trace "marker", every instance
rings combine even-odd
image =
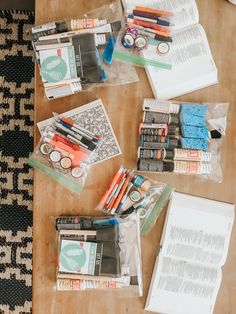
[[[90,141],[92,141],[93,138],[90,136],[86,134],[82,131],[76,128],[70,124],[67,124],[69,123],[62,121],[64,120],[59,120],[59,123],[69,129],[80,135],[85,137]]]
[[[160,41],[169,42],[173,42],[173,41],[171,37],[162,36],[158,34],[156,34],[155,39]]]
[[[112,32],[112,28],[111,24],[107,24],[99,27],[87,29],[83,29],[72,31],[55,34],[50,35],[46,36],[39,37],[38,40],[48,40],[66,38],[71,37],[77,35],[92,33],[96,34],[97,33],[110,33]]]
[[[54,133],[50,131],[50,132],[47,133],[47,136],[50,136],[53,140],[58,141],[64,144],[69,146],[73,149],[79,151],[81,150],[80,146],[77,145],[60,136],[59,134]]]
[[[142,26],[148,30],[154,30],[157,35],[160,35],[164,37],[169,37],[170,31],[171,30],[163,30],[163,28],[162,27],[155,24],[154,24],[147,22],[135,19],[129,19],[128,17],[127,21],[133,23],[135,25]]]
[[[78,135],[83,137],[87,139],[87,140],[91,142],[95,142],[97,143],[98,142],[97,138],[95,141],[92,140],[94,139],[90,136],[86,134],[82,131],[81,131],[74,127],[69,124],[68,124],[63,121],[59,121],[59,123],[69,129],[78,134]]]
[[[148,22],[159,25],[161,28],[161,26],[168,27],[171,25],[170,22],[158,20],[159,19],[154,19],[141,16],[137,15],[133,15],[135,14],[127,16],[132,19]]]
[[[134,185],[132,181],[129,183],[129,184],[127,189],[123,197],[122,198],[120,203],[116,211],[118,214],[119,212],[126,200],[130,191]],[[133,177],[131,175],[131,181]]]
[[[128,173],[124,183],[116,200],[111,211],[111,214],[113,214],[117,211],[121,200],[124,195],[129,184],[131,180],[131,178],[129,174],[130,173]]]
[[[152,33],[153,34],[155,34],[155,39],[161,38],[162,40],[163,41],[172,42],[172,38],[167,35],[168,34],[163,34],[163,33],[151,28],[142,26],[143,25],[139,25],[136,23],[134,23],[134,20],[128,18],[127,21],[129,23],[127,23],[129,27],[134,27],[140,30],[141,30]]]
[[[99,135],[95,135],[91,132],[79,125],[70,119],[64,117],[60,117],[60,121],[61,120],[66,123],[71,125],[77,129],[80,130],[85,133],[91,137],[95,139],[99,139]]]
[[[121,174],[123,173],[124,169],[125,168],[121,167],[120,168],[115,175],[108,189],[102,197],[99,203],[99,207],[103,207],[105,204],[108,197],[112,191],[116,184]]]
[[[124,168],[123,172],[120,177],[114,189],[113,190],[113,194],[112,192],[110,199],[109,197],[109,202],[107,202],[106,210],[109,211],[111,210],[113,205],[115,201],[117,196],[118,196],[120,190],[124,183],[127,170],[125,169]]]
[[[81,137],[83,136],[77,134],[71,130],[60,123],[58,123],[56,122],[55,124],[57,128],[58,128],[72,136],[77,139],[82,143],[86,145],[87,145],[88,149],[90,150],[94,150],[96,148],[96,144],[95,144],[84,137]]]
[[[69,141],[72,141],[72,143],[79,144],[79,146],[80,146],[89,150],[88,146],[82,143],[77,139],[70,135],[66,132],[65,132],[58,128],[55,128],[55,131],[67,138],[71,140]]]
[[[167,114],[171,113],[178,114],[180,109],[180,105],[167,101],[162,101],[154,99],[150,99],[146,98],[145,100],[144,98],[143,109],[145,111],[150,111],[154,112],[167,113]]]
[[[113,202],[112,203],[110,207],[110,213],[113,215],[115,212],[117,205],[118,207],[121,192],[124,186],[127,179],[127,170],[126,170],[122,178],[121,182],[118,187],[115,193]]]
[[[149,19],[154,21],[154,23],[165,26],[173,26],[173,24],[168,21],[159,19],[161,16],[157,14],[149,13],[136,10],[133,10],[133,15],[136,16],[140,18],[140,17]]]
[[[169,17],[173,16],[173,13],[168,11],[158,10],[153,9],[140,6],[136,6],[135,9],[136,10],[141,12],[150,13],[156,14],[162,17]]]

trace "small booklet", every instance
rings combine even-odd
[[[159,255],[156,260],[145,306],[145,310],[161,313],[182,314],[207,314],[213,313],[214,306],[222,277],[222,272],[221,268],[225,263],[229,247],[230,238],[234,219],[234,205],[217,201],[207,199],[174,192],[169,205],[162,236]]]
[[[75,57],[74,47],[72,45],[67,47],[58,47],[45,50],[40,50],[39,53],[41,68],[41,74],[43,82],[54,83],[69,79],[73,79],[77,78],[76,64]]]
[[[133,1],[127,0],[123,0],[124,6],[127,13],[137,5],[169,11],[175,13],[171,19],[172,27],[172,43],[170,43],[170,52],[160,57],[163,62],[171,64],[172,70],[165,70],[151,66],[145,66],[146,72],[155,98],[164,99],[169,99],[218,83],[217,74],[217,69],[213,59],[204,29],[199,23],[199,12],[195,0],[143,0],[137,0]],[[156,41],[153,41],[153,46],[149,45],[149,49],[142,51],[144,58],[158,58]]]
[[[103,244],[101,243],[85,242],[81,241],[61,239],[61,243],[59,259],[59,272],[68,273],[82,274],[93,275],[99,275],[101,268],[102,254]]]

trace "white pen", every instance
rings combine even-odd
[[[99,33],[111,33],[112,31],[111,24],[107,24],[100,27],[93,28],[89,29],[85,29],[72,31],[50,35],[46,36],[42,36],[38,38],[39,41],[64,38],[69,37],[71,37],[76,35],[94,33],[94,34]]]

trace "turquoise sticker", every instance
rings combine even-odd
[[[82,267],[83,267],[86,261],[86,253],[83,247],[77,244],[75,244],[71,243],[64,246],[61,251],[61,255],[60,258],[62,266],[70,271],[76,271]]]
[[[41,67],[41,72],[43,77],[46,81],[51,83],[58,82],[62,80],[63,80],[66,75],[67,71],[67,67],[66,63],[61,57],[57,56],[50,56],[43,61]]]

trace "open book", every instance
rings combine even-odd
[[[162,237],[159,255],[156,260],[148,295],[145,306],[145,310],[161,313],[176,314],[205,314],[212,313],[221,281],[222,276],[222,272],[221,268],[224,264],[226,260],[234,218],[234,205],[175,192],[174,193],[169,205]]]
[[[170,50],[167,55],[159,57],[161,61],[172,65],[172,70],[166,70],[150,66],[145,66],[146,71],[154,96],[161,99],[170,99],[217,83],[217,69],[213,59],[204,29],[199,23],[199,14],[195,0],[142,0],[123,0],[124,8],[127,13],[137,5],[156,8],[173,12],[175,16],[171,19],[172,27],[172,37],[173,41],[170,45]],[[157,48],[154,42],[147,49],[142,51],[143,56],[146,58],[158,59]]]

